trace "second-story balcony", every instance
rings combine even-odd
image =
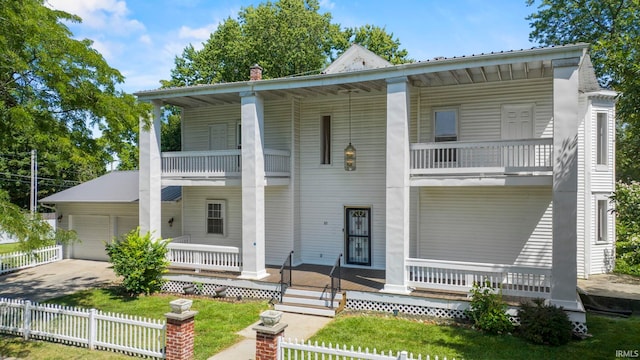
[[[241,178],[242,172],[242,157],[240,148],[230,150],[193,151],[165,152],[162,153],[162,179],[237,179]],[[290,177],[290,155],[288,151],[264,149],[264,163],[265,177]]]
[[[547,176],[551,174],[553,169],[553,138],[537,138],[531,139],[490,141],[421,143],[411,144],[410,172],[412,177],[447,176],[499,176],[512,175]]]

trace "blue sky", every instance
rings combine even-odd
[[[220,22],[229,17],[236,18],[240,8],[264,2],[256,0],[46,0],[49,6],[78,15],[84,20],[79,24],[68,24],[76,38],[87,38],[94,41],[94,48],[100,52],[111,66],[119,70],[127,78],[121,89],[130,92],[158,88],[160,79],[169,79],[174,59],[190,43],[199,49]],[[530,29],[526,16],[535,11],[534,7],[527,7],[524,0],[321,0],[321,12],[331,12],[333,22],[345,27],[355,27],[368,24],[384,27],[398,39],[414,60],[424,60],[439,56],[450,57],[488,52],[528,48],[536,46],[527,39]]]

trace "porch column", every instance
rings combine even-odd
[[[556,60],[552,61],[553,69],[553,154],[554,158],[552,196],[553,207],[552,226],[553,233],[552,256],[551,302],[570,310],[578,310],[577,295],[577,167],[578,104],[578,72],[579,58]]]
[[[161,238],[161,149],[161,113],[162,103],[159,101],[153,101],[153,113],[151,119],[140,119],[139,153],[139,224],[141,233],[151,232],[154,238]]]
[[[396,293],[409,293],[406,283],[406,273],[405,260],[409,255],[410,227],[410,204],[409,197],[410,193],[409,172],[409,134],[410,106],[409,85],[406,77],[387,80],[387,126],[386,149],[386,278],[383,292]]]
[[[265,183],[263,144],[263,101],[260,95],[254,92],[241,93],[242,162],[242,251],[243,261],[241,278],[258,279],[268,276],[265,267],[265,199],[264,189]]]

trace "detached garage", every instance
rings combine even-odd
[[[69,258],[106,261],[108,257],[104,248],[104,243],[113,241],[114,237],[118,237],[138,227],[138,171],[116,171],[45,198],[39,201],[42,203],[55,205],[59,228],[75,230],[80,241],[69,246],[65,251],[65,257]],[[162,236],[165,238],[181,236],[182,232],[181,189],[175,186],[170,186],[162,189],[162,211],[163,221]]]

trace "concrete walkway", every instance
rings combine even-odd
[[[91,288],[115,281],[116,277],[111,268],[111,264],[107,262],[65,259],[60,261],[36,267],[25,269],[12,273],[0,275],[0,297],[19,299],[26,299],[37,302]]]
[[[640,277],[636,277],[628,275],[609,273],[610,274],[591,275],[588,280],[582,279],[578,279],[578,287],[590,294],[604,297],[640,300]]]
[[[333,319],[324,317],[296,314],[288,313],[284,313],[280,322],[288,324],[288,326],[285,330],[284,337],[293,339],[295,338],[306,340],[327,324]],[[218,353],[208,360],[251,360],[255,359],[255,345],[256,333],[252,328],[261,322],[258,321],[238,333],[245,338],[229,348]]]

